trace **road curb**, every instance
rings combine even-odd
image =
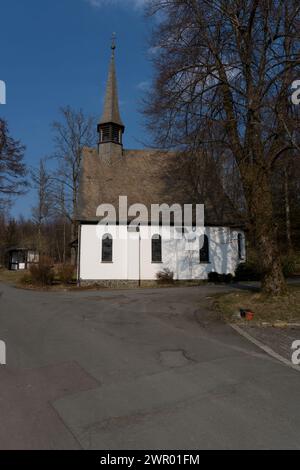
[[[242,330],[238,325],[230,323],[230,325],[235,331],[255,345],[261,349],[269,355],[277,360],[278,360],[287,366],[299,372],[300,372],[300,366],[295,365],[287,359],[282,356],[269,347],[253,337],[248,333]]]

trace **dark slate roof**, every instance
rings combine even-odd
[[[116,158],[109,164],[103,162],[96,149],[85,149],[83,158],[81,176],[77,219],[81,221],[97,221],[96,212],[97,207],[103,203],[109,203],[118,208],[119,196],[128,196],[128,206],[137,203],[145,204],[150,212],[151,204],[197,204],[205,204],[205,225],[226,226],[242,226],[243,222],[242,218],[233,207],[229,199],[224,192],[216,174],[212,168],[208,168],[197,181],[197,191],[195,192],[195,184],[190,173],[190,168],[186,159],[174,153],[151,150],[123,150],[123,157]]]

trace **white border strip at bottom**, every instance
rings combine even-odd
[[[282,356],[274,351],[269,347],[262,343],[258,340],[254,338],[246,332],[241,329],[238,325],[230,323],[230,326],[241,335],[247,339],[261,349],[274,358],[278,360],[291,368],[300,372],[300,366],[292,364],[292,362]]]

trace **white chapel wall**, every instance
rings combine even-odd
[[[139,234],[129,233],[129,240],[123,239],[117,236],[116,227],[107,227],[107,233],[113,233],[113,263],[101,263],[101,238],[97,233],[96,225],[81,225],[80,270],[80,279],[85,280],[121,280],[134,279],[155,280],[157,272],[168,267],[174,274],[174,279],[206,279],[209,272],[214,271],[221,273],[234,273],[236,267],[239,262],[238,243],[238,234],[243,232],[224,227],[207,227],[203,229],[209,240],[210,263],[199,263],[199,251],[196,246],[194,251],[186,249],[188,245],[184,239],[174,239],[169,237],[169,227],[151,227],[151,232],[147,226],[140,227],[140,242]],[[162,235],[162,263],[151,263],[151,236],[157,233]],[[245,257],[245,251],[243,247],[243,257]],[[128,227],[123,227],[126,232]]]

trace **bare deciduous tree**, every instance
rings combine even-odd
[[[49,217],[53,214],[52,205],[52,194],[51,192],[52,178],[46,167],[46,158],[40,160],[38,169],[32,169],[31,171],[32,187],[36,190],[37,196],[37,204],[32,209],[33,222],[37,225],[37,247],[40,252],[42,248],[42,228],[45,223]]]
[[[57,203],[65,212],[65,216],[69,219],[72,225],[72,242],[77,236],[76,214],[77,210],[79,182],[83,148],[93,146],[96,142],[96,128],[95,119],[84,114],[82,110],[76,111],[68,106],[61,109],[61,122],[57,121],[53,123],[54,137],[56,147],[56,151],[54,156],[58,162],[58,170],[56,175],[57,189],[55,192],[58,198]],[[62,192],[62,185],[64,189]]]
[[[271,177],[276,162],[296,150],[297,121],[289,116],[290,84],[300,71],[300,5],[298,0],[151,0],[149,14],[161,14],[153,35],[153,44],[157,53],[154,58],[156,74],[153,89],[148,98],[145,112],[150,130],[154,133],[158,144],[186,150],[186,154],[198,152],[203,154],[213,148],[220,155],[225,152],[235,161],[240,177],[247,210],[247,219],[261,264],[264,291],[273,294],[279,294],[285,290],[277,239],[277,229],[272,198]]]
[[[0,206],[5,205],[9,197],[22,194],[27,185],[25,178],[26,176],[26,167],[23,161],[25,148],[19,141],[14,139],[10,136],[6,120],[0,118]]]

